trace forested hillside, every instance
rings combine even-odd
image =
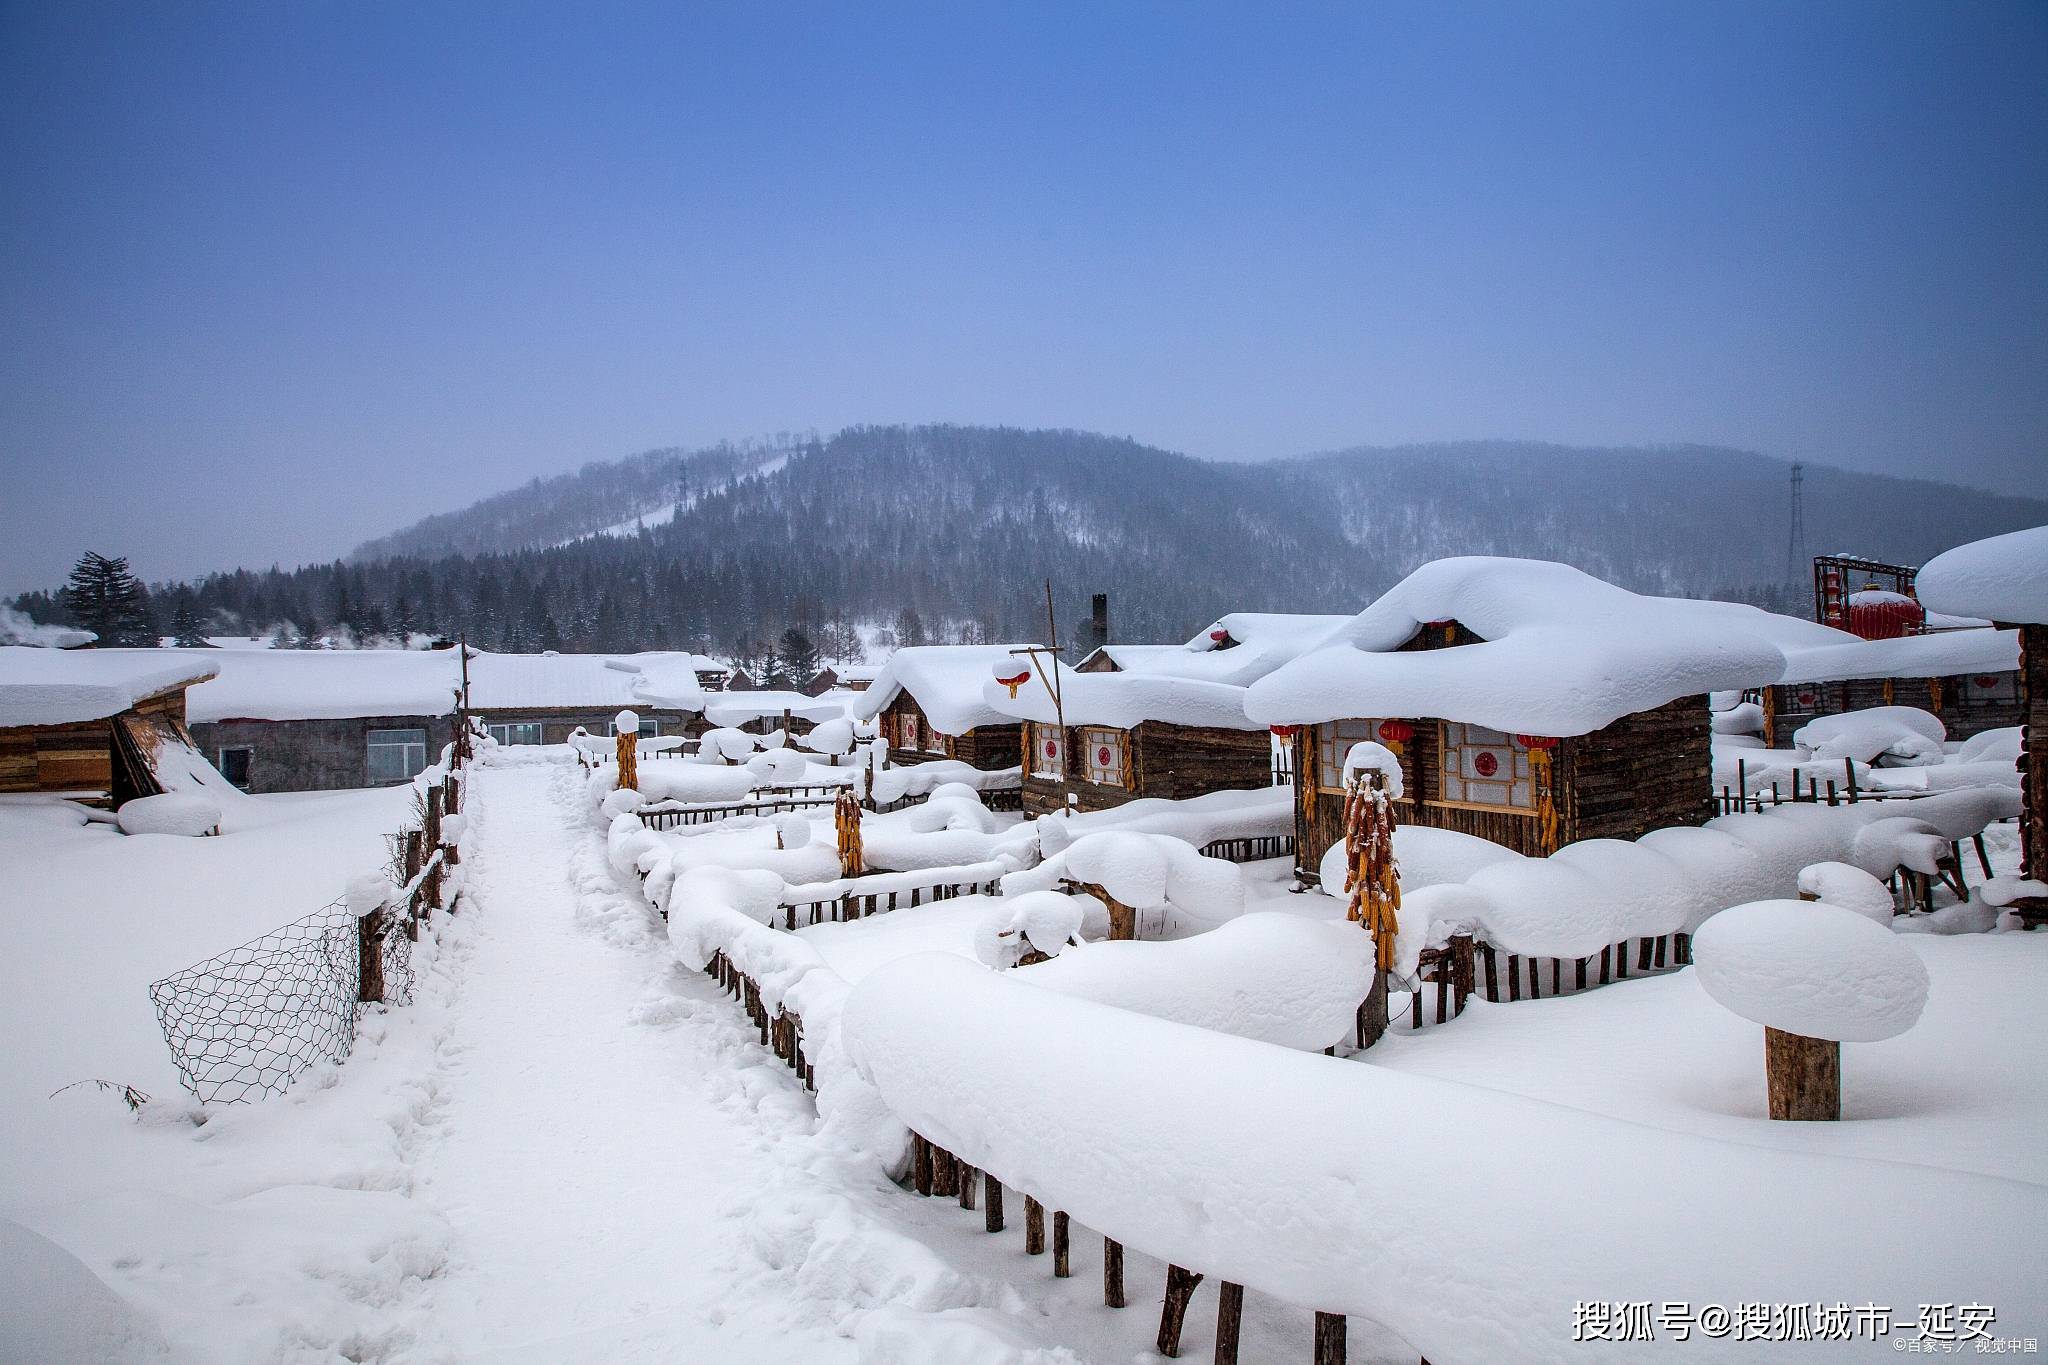
[[[1509,554],[1565,560],[1639,591],[1749,598],[1804,611],[1803,568],[1787,574],[1787,465],[1756,454],[1702,447],[1582,449],[1512,442],[1359,449],[1258,464],[1210,464],[1126,440],[1080,432],[970,427],[870,427],[818,440],[645,454],[507,492],[364,546],[349,561],[280,572],[242,570],[153,589],[157,613],[193,612],[209,631],[315,637],[340,627],[361,639],[423,629],[506,649],[699,648],[754,658],[789,625],[804,629],[832,656],[857,650],[856,625],[912,640],[1042,637],[1044,581],[1051,580],[1064,621],[1079,622],[1091,592],[1109,591],[1118,639],[1180,639],[1227,610],[1353,611],[1419,563],[1453,553]],[[1844,550],[1914,564],[1960,541],[2048,521],[2048,503],[1812,466],[1807,473],[1808,551]],[[39,621],[64,619],[52,596],[32,593],[19,604]]]

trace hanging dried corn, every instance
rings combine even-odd
[[[1347,786],[1345,810],[1346,890],[1350,895],[1347,918],[1359,922],[1374,939],[1377,967],[1384,972],[1392,967],[1400,904],[1400,886],[1393,840],[1394,818],[1384,774],[1373,768],[1353,775]]]
[[[836,796],[834,806],[834,826],[842,877],[859,877],[864,872],[860,804],[851,787],[844,787]]]

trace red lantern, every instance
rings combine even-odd
[[[1269,727],[1269,732],[1273,737],[1284,740],[1292,737],[1297,729],[1294,725],[1274,725]]]
[[[1213,629],[1207,634],[1210,640],[1219,644],[1229,639],[1229,633],[1227,629],[1219,626]]]
[[[1978,689],[1989,690],[1998,686],[1999,679],[1991,675],[1978,675],[1973,680]]]
[[[1883,590],[1873,584],[1849,595],[1845,626],[1851,633],[1868,640],[1891,639],[1920,633],[1925,621],[1924,608],[1914,599],[1904,594]]]
[[[1380,739],[1391,744],[1402,744],[1413,738],[1415,731],[1413,724],[1403,720],[1386,720],[1378,723],[1377,732]]]
[[[1557,747],[1558,740],[1554,737],[1518,734],[1513,737],[1515,742],[1525,748],[1535,750],[1548,750]]]

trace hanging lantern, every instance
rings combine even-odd
[[[1011,699],[1015,699],[1019,690],[1032,676],[1029,666],[1017,661],[1007,660],[999,660],[991,667],[995,680],[1006,688]]]
[[[1296,732],[1296,726],[1288,724],[1269,726],[1269,732],[1274,738],[1282,740],[1290,739]]]
[[[1392,744],[1402,744],[1413,738],[1415,731],[1413,724],[1404,720],[1385,720],[1378,723],[1377,734],[1382,741]]]
[[[1230,639],[1228,629],[1218,626],[1209,630],[1208,637],[1213,643],[1222,644]]]
[[[1925,610],[1915,599],[1902,593],[1882,589],[1872,583],[1849,595],[1845,625],[1850,632],[1866,640],[1892,639],[1920,633],[1925,624]]]
[[[1998,677],[1991,675],[1977,675],[1973,680],[1976,687],[1982,690],[1990,690],[1996,688],[2000,681]]]
[[[1548,736],[1518,734],[1513,737],[1516,743],[1527,749],[1545,751],[1556,748],[1558,744],[1557,738]]]

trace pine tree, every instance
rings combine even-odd
[[[74,566],[62,594],[65,605],[85,627],[98,634],[97,646],[148,646],[156,643],[154,622],[144,586],[129,570],[127,559],[86,552]]]
[[[206,638],[197,612],[189,596],[185,594],[178,602],[170,623],[170,631],[174,638],[174,644],[182,648],[207,647],[210,643]]]
[[[921,617],[915,608],[906,606],[900,610],[897,617],[895,630],[896,642],[899,647],[921,646],[928,642],[925,627]]]
[[[810,638],[799,628],[792,626],[784,631],[780,638],[776,656],[776,665],[790,686],[801,688],[819,672],[821,654]]]

